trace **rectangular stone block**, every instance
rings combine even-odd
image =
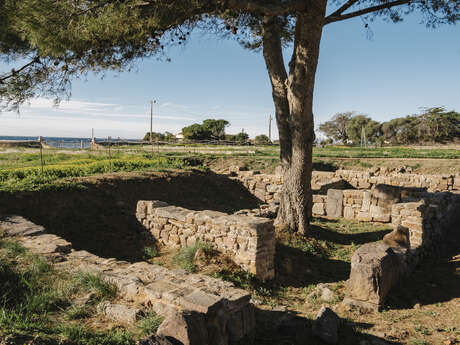
[[[355,211],[352,207],[348,206],[347,205],[344,209],[344,218],[350,220],[355,218]]]
[[[342,217],[343,211],[343,191],[341,190],[329,189],[327,193],[326,213],[328,217],[337,218]]]
[[[318,215],[320,216],[325,215],[324,203],[314,203],[312,208],[312,212],[314,215]]]

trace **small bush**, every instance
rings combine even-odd
[[[143,254],[143,256],[144,260],[148,260],[157,257],[159,254],[158,250],[156,246],[147,246],[149,247],[144,247]]]

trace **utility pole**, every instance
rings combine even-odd
[[[153,104],[156,103],[156,100],[151,100],[150,103],[150,137],[150,141],[152,153],[152,159],[154,154],[153,139]]]
[[[362,129],[361,138],[361,147],[367,148],[367,139],[365,127],[363,125]]]
[[[153,122],[153,100],[151,100],[150,103],[150,135],[149,140],[150,138],[150,142],[152,145],[153,136],[152,138]]]
[[[269,116],[269,139],[271,143],[271,125],[273,118],[271,114]]]

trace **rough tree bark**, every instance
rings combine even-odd
[[[305,12],[297,13],[293,53],[289,66],[289,76],[287,73],[283,58],[279,24],[277,17],[265,17],[263,23],[263,49],[264,57],[271,82],[280,142],[280,157],[284,184],[281,193],[281,204],[277,219],[277,224],[286,226],[295,231],[307,235],[311,217],[312,201],[311,179],[312,165],[312,148],[315,137],[314,133],[313,110],[313,93],[326,7],[326,0],[313,1]]]

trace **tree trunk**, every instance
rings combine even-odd
[[[263,23],[264,31],[264,56],[272,85],[280,143],[280,155],[283,177],[283,186],[281,194],[281,204],[276,223],[287,226],[292,230],[307,235],[311,217],[312,201],[311,179],[312,165],[312,148],[315,137],[312,106],[315,77],[318,60],[326,2],[321,0],[305,13],[299,13],[297,17],[293,55],[289,65],[290,70],[288,77],[286,73],[282,53],[282,46],[279,33],[279,25],[276,18],[265,18]]]

